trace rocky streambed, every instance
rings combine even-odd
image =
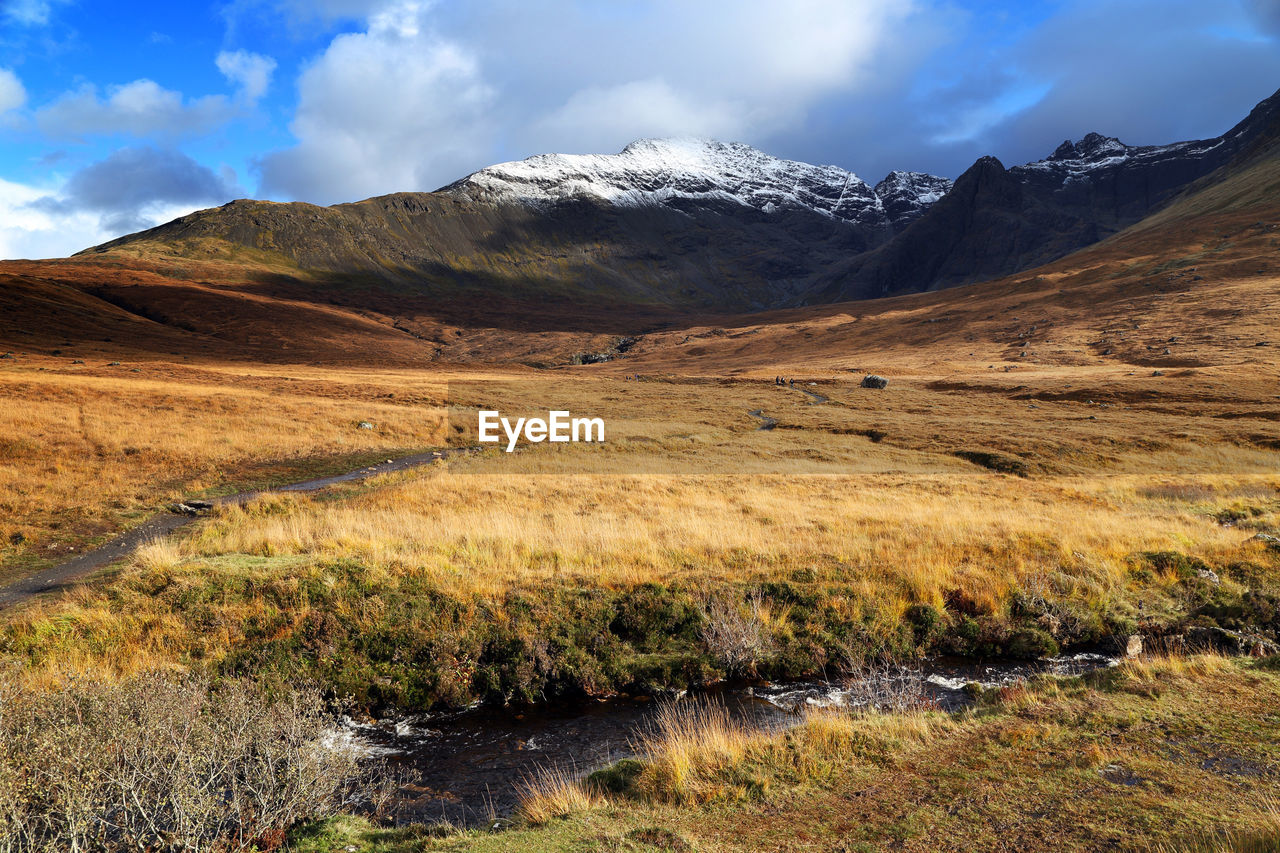
[[[975,684],[985,688],[1011,685],[1039,674],[1076,675],[1116,664],[1117,658],[1097,653],[1083,653],[1033,661],[998,661],[932,660],[918,666],[887,668],[840,681],[813,680],[778,683],[724,685],[695,693],[679,691],[663,696],[624,697],[559,707],[503,708],[478,707],[461,711],[347,724],[346,737],[372,757],[381,758],[402,783],[392,812],[398,823],[447,821],[455,825],[492,825],[508,819],[518,805],[517,783],[541,766],[557,766],[580,776],[635,754],[633,740],[652,723],[662,703],[698,700],[722,703],[733,717],[763,731],[780,731],[800,723],[807,707],[911,706],[925,701],[949,712],[961,709],[973,699]]]

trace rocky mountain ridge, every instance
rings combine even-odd
[[[542,155],[482,169],[433,193],[401,193],[333,207],[238,201],[82,252],[247,261],[287,274],[331,282],[387,282],[433,300],[483,297],[686,311],[746,311],[930,290],[990,279],[1051,261],[1123,230],[1242,157],[1273,151],[1280,134],[1280,92],[1221,137],[1162,146],[1134,146],[1097,133],[1064,143],[1043,160],[1007,168],[994,157],[983,157],[955,181],[916,172],[894,171],[873,187],[848,170],[779,159],[744,144],[699,140],[639,140],[613,155]]]

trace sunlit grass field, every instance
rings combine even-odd
[[[297,372],[223,368],[180,383],[40,374],[42,396],[60,388],[73,402],[29,401],[51,424],[13,468],[30,473],[54,441],[89,441],[66,413],[80,405],[144,452],[96,451],[43,487],[50,501],[85,496],[84,513],[131,490],[137,507],[160,485],[177,495],[243,481],[250,460],[291,454],[334,462],[351,453],[472,443],[476,407],[535,413],[552,395],[574,411],[607,418],[605,445],[525,446],[512,455],[492,447],[424,468],[309,495],[267,495],[243,507],[224,507],[168,540],[153,542],[106,575],[12,610],[0,648],[40,681],[72,674],[124,675],[155,668],[265,669],[320,679],[378,704],[464,704],[475,698],[536,698],[569,689],[591,693],[741,672],[799,675],[936,649],[972,654],[1042,654],[1137,629],[1162,630],[1206,603],[1186,587],[1202,566],[1222,576],[1213,594],[1235,608],[1252,587],[1276,582],[1276,553],[1254,534],[1275,529],[1280,502],[1277,452],[1258,443],[1258,424],[1214,417],[1212,396],[1176,407],[1054,399],[1062,376],[1043,376],[1038,402],[919,377],[878,392],[859,388],[855,377],[818,377],[803,386],[829,401],[763,381],[653,376],[634,381],[570,373],[552,383],[516,373]],[[747,632],[755,648],[711,648],[707,638]],[[774,430],[758,430],[757,409],[779,421]],[[215,404],[228,412],[215,422],[202,415]],[[167,450],[183,434],[191,449]]]

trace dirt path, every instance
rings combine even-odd
[[[167,535],[194,521],[195,515],[168,511],[153,517],[137,527],[121,534],[106,544],[58,565],[43,570],[20,580],[0,587],[0,607],[11,605],[71,583],[110,563],[127,556],[143,544],[153,539]],[[415,468],[462,453],[468,452],[473,448],[448,448],[442,450],[419,454],[364,467],[342,474],[290,484],[266,491],[273,492],[312,492],[337,484],[357,481],[382,474]],[[211,500],[212,505],[243,504],[266,492],[260,491],[240,493]]]
[[[828,402],[829,398],[799,386],[794,386],[796,391],[798,390],[812,398],[811,406]]]

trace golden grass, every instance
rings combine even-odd
[[[1142,498],[1143,480],[1108,481],[1101,497],[1094,483],[1066,481],[1027,482],[968,477],[739,476],[686,478],[672,476],[470,475],[462,461],[438,476],[413,476],[340,504],[296,498],[293,511],[281,514],[226,508],[181,545],[190,558],[238,554],[356,559],[390,573],[409,572],[463,593],[484,592],[552,578],[622,584],[695,576],[722,579],[770,575],[784,567],[814,566],[855,585],[865,596],[891,600],[938,602],[943,591],[962,586],[975,600],[993,606],[1030,579],[1089,592],[1094,599],[1113,595],[1127,583],[1132,553],[1177,549],[1215,558],[1238,551],[1245,536],[1185,507]]]
[[[920,711],[885,713],[813,708],[806,711],[803,720],[787,731],[770,734],[733,717],[725,706],[710,700],[673,702],[661,708],[648,727],[637,736],[631,748],[641,757],[636,774],[627,784],[623,797],[651,802],[680,805],[765,797],[777,779],[790,785],[823,784],[861,763],[878,763],[889,755],[900,755],[933,741],[942,731],[956,731],[961,724],[944,715]],[[521,814],[536,825],[601,805],[610,797],[599,786],[557,769],[543,769],[521,785]]]
[[[765,736],[732,717],[724,706],[708,702],[671,703],[660,710],[649,729],[640,735],[635,746],[637,752],[646,757],[645,768],[636,782],[637,791],[643,796],[656,800],[676,803],[705,802],[723,796],[725,789],[725,774],[742,763]]]
[[[26,559],[56,560],[88,539],[130,524],[130,520],[176,499],[236,484],[286,477],[297,480],[325,457],[352,457],[441,444],[443,415],[429,395],[441,396],[440,386],[419,380],[408,397],[422,402],[402,405],[387,401],[382,387],[364,384],[362,375],[324,377],[314,370],[242,372],[144,363],[135,376],[128,367],[94,367],[92,374],[14,367],[0,368],[0,565]],[[372,430],[358,429],[360,420],[375,424]]]
[[[517,783],[519,802],[518,814],[527,822],[536,826],[599,806],[604,800],[572,772],[556,767],[541,767]]]
[[[105,502],[126,511],[202,486],[212,486],[275,454],[319,454],[439,439],[441,381],[450,379],[451,420],[468,424],[479,404],[514,412],[538,409],[544,394],[569,396],[573,410],[607,415],[610,439],[604,447],[528,448],[511,455],[494,450],[316,496],[290,495],[221,509],[173,542],[149,545],[110,581],[33,604],[13,616],[30,636],[57,636],[41,665],[55,671],[101,668],[111,674],[196,660],[217,660],[244,644],[248,623],[281,623],[259,596],[205,594],[249,581],[289,604],[283,624],[299,624],[312,607],[298,590],[311,582],[329,584],[335,562],[351,561],[385,592],[423,584],[464,601],[496,602],[512,591],[568,586],[625,588],[649,582],[736,588],[804,575],[836,591],[821,602],[830,619],[860,624],[873,634],[894,632],[912,603],[942,604],[948,592],[960,589],[977,608],[998,614],[1018,591],[1121,614],[1143,600],[1147,617],[1160,614],[1162,592],[1179,582],[1172,574],[1134,583],[1135,554],[1176,550],[1218,565],[1242,559],[1268,564],[1266,548],[1249,537],[1280,523],[1276,454],[1240,440],[1255,424],[1211,417],[1213,399],[1175,411],[1114,406],[1090,421],[1077,401],[1044,402],[1031,418],[1024,402],[976,385],[937,387],[914,377],[886,393],[861,391],[853,377],[819,387],[832,401],[818,406],[795,390],[754,382],[679,379],[627,382],[597,377],[564,377],[551,385],[501,373],[226,366],[167,366],[170,375],[131,378],[0,370],[0,383],[25,390],[0,406],[12,421],[29,408],[31,421],[8,432],[32,443],[10,463],[9,528],[63,501],[100,523]],[[83,452],[85,433],[72,431],[76,406],[102,419],[112,442],[136,442],[146,453]],[[953,454],[990,446],[1024,460],[1033,476],[1023,478],[990,472]],[[202,600],[199,630],[169,609],[181,589]],[[786,608],[772,603],[758,615],[771,634],[788,632]],[[349,601],[340,617],[354,622],[375,617],[379,602]],[[80,460],[46,482],[33,474],[51,458]],[[746,412],[759,407],[781,420],[778,430],[761,433]],[[1243,519],[1229,527],[1219,522],[1227,510]],[[862,433],[874,427],[886,436],[875,442]],[[354,428],[365,417],[379,429]]]
[[[139,568],[148,572],[167,572],[177,568],[183,560],[183,553],[176,540],[169,538],[158,538],[147,541],[135,551],[134,560]]]

